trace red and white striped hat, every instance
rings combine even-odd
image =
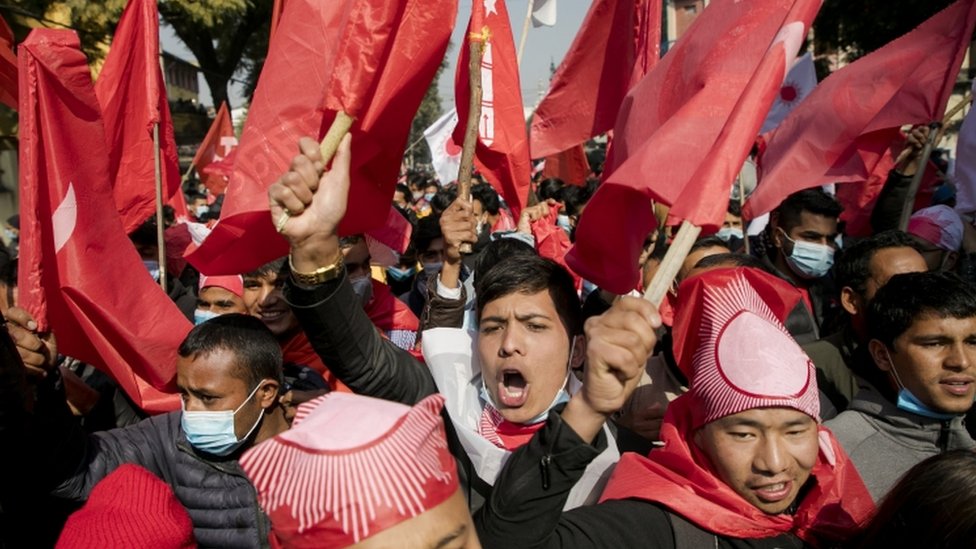
[[[230,275],[212,276],[200,275],[198,290],[202,290],[208,287],[218,287],[223,288],[239,297],[243,297],[243,279],[241,275]]]
[[[444,424],[440,415],[445,399],[439,394],[429,396],[412,408],[403,404],[347,393],[330,393],[298,407],[292,428],[258,445],[243,455],[240,464],[257,489],[259,502],[271,519],[273,531],[272,542],[281,547],[343,547],[354,544],[437,506],[454,494],[458,486],[455,462],[448,449]]]
[[[695,400],[693,427],[697,428],[721,418],[755,408],[786,407],[800,411],[819,421],[819,397],[814,364],[786,330],[771,307],[771,303],[779,309],[784,300],[779,284],[787,283],[759,270],[738,268],[709,271],[688,279],[679,290],[678,316],[686,317],[675,326],[684,326],[695,332],[683,335],[695,350],[691,357],[691,392]]]

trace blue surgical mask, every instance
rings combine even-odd
[[[812,243],[800,240],[792,240],[783,232],[784,237],[794,244],[792,253],[784,258],[793,272],[802,278],[809,279],[814,279],[824,277],[832,266],[835,252],[833,248],[827,245]]]
[[[414,275],[416,271],[413,267],[406,269],[392,267],[387,269],[387,275],[395,281],[402,281],[407,279]]]
[[[885,350],[891,370],[899,389],[896,405],[901,410],[917,415],[942,421],[952,420],[957,415],[940,412],[931,409],[922,402],[904,386],[898,374],[887,348]]]
[[[569,381],[569,376],[573,374],[571,367],[573,360],[573,354],[575,350],[575,336],[570,341],[571,348],[567,368],[567,372],[561,387],[548,407],[539,414],[529,420],[524,422],[523,425],[531,425],[546,421],[551,410],[560,405],[569,402],[571,396],[566,389]],[[481,399],[486,403],[492,406],[497,410],[501,410],[494,401],[487,389],[483,378],[479,394]]]
[[[196,449],[216,456],[226,456],[239,449],[253,433],[260,423],[264,415],[262,411],[248,433],[241,439],[237,438],[234,427],[234,418],[236,414],[254,395],[262,385],[258,384],[236,410],[208,411],[186,411],[184,402],[182,406],[181,426],[189,443]]]
[[[206,310],[195,309],[194,314],[194,324],[199,325],[211,319],[215,318],[220,315],[212,311]]]
[[[423,268],[426,274],[436,273],[440,271],[443,265],[443,262],[423,262]]]
[[[16,243],[19,237],[13,230],[8,229],[4,229],[4,236],[7,241],[11,243]]]
[[[434,193],[425,193],[423,196],[424,199],[428,202],[430,202],[434,196],[436,194]]]
[[[559,214],[557,217],[557,225],[568,233],[572,233],[572,228],[569,215]]]
[[[147,270],[155,281],[159,282],[160,272],[159,264],[158,260],[152,259],[143,259],[142,261]]]
[[[743,233],[741,229],[729,227],[724,227],[716,233],[716,236],[726,242],[729,242],[733,237],[742,240],[743,238]]]

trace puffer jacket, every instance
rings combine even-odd
[[[855,465],[875,502],[885,495],[910,468],[929,457],[957,449],[975,450],[976,443],[966,430],[963,414],[946,421],[927,418],[900,409],[893,403],[886,399],[871,385],[862,382],[861,388],[847,410],[825,424],[834,434]]]
[[[50,453],[48,469],[56,486],[52,493],[59,497],[78,501],[86,499],[95,484],[124,463],[134,463],[147,469],[169,484],[177,498],[186,508],[193,524],[196,540],[201,547],[252,548],[267,547],[270,522],[259,506],[256,492],[238,464],[239,452],[225,458],[206,456],[196,453],[188,443],[180,425],[181,411],[152,417],[132,426],[86,435],[67,413],[62,396],[60,403],[45,397],[48,404],[45,411],[35,409],[34,437],[42,435],[48,440],[46,451]]]

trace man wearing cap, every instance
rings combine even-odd
[[[200,275],[197,304],[194,316],[195,325],[220,315],[232,313],[247,313],[243,298],[243,279],[240,275],[218,276],[212,276]]]
[[[976,396],[976,289],[951,273],[928,272],[895,275],[876,294],[868,312],[868,350],[876,367],[868,383],[863,383],[848,409],[827,423],[854,461],[873,497],[878,501],[906,471],[926,458],[955,449],[975,450],[976,443],[966,430],[964,419]]]
[[[0,419],[4,448],[14,448],[30,457],[22,474],[34,475],[36,488],[71,501],[85,501],[97,483],[125,463],[140,465],[167,483],[191,517],[195,539],[203,546],[234,548],[267,547],[268,520],[257,505],[255,490],[238,465],[238,458],[247,449],[289,428],[278,399],[282,374],[282,359],[276,340],[259,320],[240,314],[223,315],[193,328],[178,350],[176,385],[182,397],[182,410],[155,416],[132,426],[85,435],[67,409],[60,376],[53,360],[57,353],[55,340],[32,332],[36,327],[25,311],[14,309],[8,319],[13,321],[8,327],[29,374],[35,379],[31,394],[37,394],[32,412],[23,408],[25,387],[17,382],[12,364],[0,363],[0,401],[6,404]]]
[[[445,403],[442,395],[430,395],[411,408],[399,403],[350,394],[332,393],[300,406],[292,428],[246,452],[240,464],[257,489],[259,501],[272,521],[272,545],[284,549],[311,547],[395,547],[409,549],[477,549],[481,548],[459,483],[456,465],[450,452],[441,412]]]
[[[819,404],[814,367],[766,303],[777,301],[779,280],[752,269],[716,269],[689,278],[680,286],[676,325],[691,328],[676,333],[675,354],[681,368],[691,373],[691,390],[671,403],[662,428],[663,447],[646,456],[624,454],[598,504],[561,513],[562,504],[586,463],[607,443],[596,426],[625,401],[640,370],[625,362],[588,361],[584,384],[609,397],[598,405],[576,397],[507,462],[489,502],[475,516],[482,542],[487,547],[743,547],[780,548],[845,540],[874,510],[870,499],[856,471],[831,433],[819,425]]]
[[[585,350],[592,340],[589,331],[584,338],[578,297],[570,274],[553,262],[534,255],[505,260],[480,276],[477,284],[479,333],[465,344],[451,346],[459,352],[440,363],[467,374],[463,380],[448,386],[450,375],[436,381],[430,369],[379,336],[359,306],[347,279],[336,230],[345,212],[349,184],[348,167],[350,153],[348,140],[340,146],[330,171],[322,175],[318,144],[308,138],[299,142],[302,153],[293,160],[292,169],[269,188],[272,222],[291,243],[291,280],[286,284],[285,295],[320,356],[354,392],[410,404],[440,390],[445,396],[452,430],[452,449],[462,471],[462,484],[472,508],[478,508],[509,451],[527,441],[574,389],[571,368],[603,356]],[[619,301],[606,315],[592,319],[589,324],[601,326],[609,322],[617,327],[612,337],[624,337],[630,344],[626,358],[643,364],[654,347],[656,312],[651,304],[636,299]],[[594,337],[611,337],[606,330]],[[589,393],[585,385],[579,393]],[[602,463],[603,471],[612,463]]]
[[[916,241],[918,249],[923,256],[930,271],[951,271],[955,268],[963,241],[963,223],[958,214],[950,207],[943,205],[936,205],[916,211],[910,218],[907,231]]]

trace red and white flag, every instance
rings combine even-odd
[[[323,137],[339,109],[357,118],[352,128],[352,179],[348,210],[339,229],[341,235],[368,233],[399,251],[410,225],[402,215],[391,215],[392,198],[412,119],[444,56],[456,16],[456,2],[445,0],[287,0],[260,78],[238,148],[220,219],[202,245],[188,252],[188,261],[206,275],[243,273],[288,253],[288,243],[276,233],[268,211],[267,188],[287,170],[301,136]],[[403,223],[389,228],[389,222]]]
[[[113,206],[101,113],[92,85],[90,71],[76,34],[68,30],[35,29],[19,47],[20,73],[20,148],[19,152],[21,216],[19,303],[36,318],[40,331],[52,331],[57,336],[60,352],[94,365],[112,377],[139,407],[151,413],[179,409],[179,396],[163,392],[173,391],[178,347],[192,326],[148,273],[129,239]]]
[[[202,175],[201,180],[214,196],[224,193],[229,178],[222,177],[219,173],[214,174],[206,171],[208,167],[213,163],[222,161],[234,151],[238,143],[226,102],[222,103],[205,137],[201,143],[193,160],[193,167]]]
[[[423,134],[431,153],[431,161],[436,174],[441,185],[447,185],[457,180],[460,165],[461,147],[454,142],[452,134],[458,122],[458,117],[456,109],[451,109],[425,130]]]
[[[17,109],[18,93],[17,62],[17,58],[14,52],[14,39],[12,31],[4,19],[0,16],[0,102],[15,110]]]
[[[715,0],[702,12],[679,42],[625,98],[614,129],[614,146],[603,183],[588,204],[576,231],[576,242],[567,262],[582,276],[617,294],[625,294],[637,284],[637,261],[645,238],[656,225],[651,200],[669,205],[671,216],[714,232],[725,219],[731,185],[735,181],[821,4],[820,0]]]
[[[764,137],[767,145],[760,157],[760,183],[743,208],[743,217],[752,218],[772,210],[789,195],[800,190],[826,184],[867,180],[890,146],[891,136],[887,130],[909,124],[921,124],[941,120],[964,56],[968,50],[976,19],[976,0],[959,0],[921,24],[914,30],[831,74],[769,135]]]
[[[786,78],[760,131],[762,133],[766,133],[774,129],[798,105],[813,91],[817,84],[817,78],[811,52],[807,52],[795,61]]]
[[[156,0],[129,0],[117,27],[110,49],[94,88],[102,110],[109,157],[109,174],[117,207],[127,233],[135,229],[155,212],[155,180],[153,126],[158,123],[164,201],[180,190],[181,179],[172,122],[161,70],[158,32],[159,24]]]
[[[460,50],[455,83],[455,99],[459,122],[453,133],[455,143],[463,143],[470,96],[469,63],[470,57],[469,40],[482,41],[484,46],[481,68],[482,97],[478,139],[475,150],[475,165],[488,182],[500,193],[516,219],[527,199],[530,183],[531,163],[529,155],[517,60],[510,22],[504,0],[473,0],[471,18],[465,35],[466,39]]]
[[[651,70],[660,55],[662,0],[595,0],[563,61],[553,76],[548,93],[536,109],[531,122],[531,156],[536,159],[559,153],[612,129],[624,98],[630,89]]]

